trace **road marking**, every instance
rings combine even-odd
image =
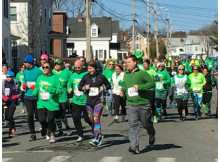
[[[7,151],[1,152],[4,154],[5,153],[6,154],[19,153],[43,153],[54,152],[51,150],[46,150],[42,151]]]
[[[15,158],[2,158],[2,162],[8,162],[14,159]]]
[[[48,161],[49,162],[63,162],[67,160],[67,159],[71,157],[72,156],[57,156],[53,158]]]
[[[123,157],[104,157],[99,161],[102,162],[120,162],[121,161]]]
[[[175,162],[176,160],[176,158],[170,158],[164,157],[161,157],[157,158],[156,162]]]

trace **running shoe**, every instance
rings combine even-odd
[[[120,122],[126,122],[126,120],[125,115],[122,115],[122,121]]]
[[[104,138],[104,135],[100,133],[98,139],[97,147],[98,146],[100,146],[103,138]]]
[[[35,134],[31,134],[29,141],[35,141],[36,139],[36,135]]]
[[[153,123],[157,123],[158,121],[156,116],[153,116]]]
[[[16,128],[14,126],[11,131],[13,134],[16,132]]]
[[[49,141],[49,143],[56,143],[56,141],[54,137],[51,137]]]
[[[177,108],[177,106],[174,102],[173,107],[173,108]]]
[[[113,122],[119,123],[119,119],[116,115],[113,120],[115,121]]]
[[[155,136],[151,135],[149,137],[149,143],[151,146],[154,145],[155,141]]]
[[[83,140],[83,137],[79,136],[77,140],[75,141],[80,142]]]
[[[41,136],[44,137],[47,135],[47,131],[45,127],[44,129],[41,130]]]
[[[139,154],[140,152],[139,153],[139,148],[138,147],[134,148],[130,146],[128,150],[130,152],[134,154]]]
[[[63,131],[59,131],[58,135],[57,133],[56,136],[56,137],[60,137],[64,135]]]
[[[89,143],[91,146],[96,147],[98,146],[98,140],[94,139],[92,139]]]
[[[13,134],[11,132],[9,135],[9,138],[13,138]]]

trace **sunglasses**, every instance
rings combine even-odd
[[[81,67],[73,67],[76,69],[81,69]]]
[[[186,70],[184,69],[178,69],[181,70]]]
[[[6,76],[6,78],[13,78],[10,76]]]
[[[116,65],[114,64],[108,64],[111,65]]]
[[[197,69],[192,69],[195,70],[199,70]]]
[[[162,66],[157,66],[160,67],[164,67]]]
[[[39,60],[44,60],[45,61],[47,59],[41,59]]]
[[[50,69],[50,67],[48,66],[43,66],[42,69]]]

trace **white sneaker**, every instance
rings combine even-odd
[[[76,141],[78,142],[81,142],[83,139],[80,135]]]
[[[119,123],[119,119],[116,115],[113,120],[117,123]]]
[[[46,135],[46,140],[50,140],[50,136],[48,135]]]
[[[55,137],[51,137],[49,143],[55,143],[56,142]]]

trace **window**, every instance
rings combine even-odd
[[[8,18],[8,0],[4,0],[4,17],[7,18]]]
[[[10,7],[10,21],[17,21],[17,18],[16,7]]]
[[[141,49],[140,46],[140,44],[135,44],[135,49]]]
[[[72,56],[73,52],[72,49],[69,49],[68,52],[69,52],[68,55],[71,56]]]
[[[99,50],[99,54],[98,57],[99,59],[103,59],[104,57],[104,55],[103,50]]]
[[[91,33],[91,37],[97,37],[97,30],[93,28]]]
[[[49,25],[50,27],[52,23],[51,20],[51,9],[49,9],[49,15],[48,13],[49,21]]]
[[[141,37],[137,36],[136,37],[136,41],[139,41],[139,38]]]
[[[198,49],[196,45],[195,50],[196,52]]]

